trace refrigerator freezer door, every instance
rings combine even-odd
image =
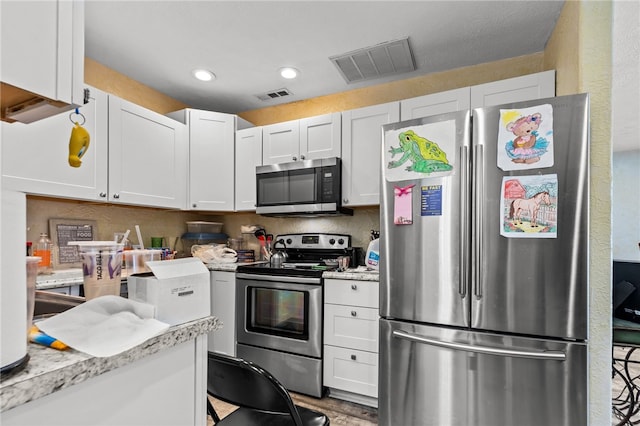
[[[574,95],[473,110],[473,156],[475,185],[473,191],[472,291],[472,327],[492,331],[583,340],[587,339],[588,276],[589,172],[588,95]],[[499,142],[500,110],[522,109],[546,104],[552,105],[553,166],[511,171],[504,171],[497,166],[498,150],[506,150],[506,145]],[[538,223],[543,221],[543,210],[556,224],[556,238],[509,238],[501,235],[501,216],[505,217],[502,232],[506,232],[515,220],[507,216],[511,201],[505,194],[504,211],[500,210],[503,177],[517,183],[511,188],[522,188],[519,183],[536,176],[557,174],[557,188],[551,191],[551,203],[538,211]],[[531,193],[510,196],[515,197],[530,198],[536,190],[535,185],[530,185]],[[533,225],[530,218],[524,217],[524,226]]]
[[[379,425],[386,425],[506,425],[530,426],[549,425],[587,425],[587,344],[524,338],[398,322],[380,319]]]
[[[467,244],[469,229],[468,207],[470,198],[468,190],[469,171],[470,113],[465,111],[406,121],[383,126],[382,181],[380,269],[380,315],[384,317],[452,325],[467,326],[469,322],[469,292],[467,263],[469,249]],[[446,153],[452,168],[448,173],[406,173],[402,176],[414,180],[398,180],[398,171],[404,173],[411,164],[410,160],[392,169],[388,163],[389,147],[397,147],[402,134],[411,129],[420,137],[429,138],[432,130],[438,126],[449,126],[450,140],[434,140]],[[399,213],[394,211],[395,187],[405,188],[411,185],[416,185],[410,190],[412,198],[411,208],[413,224],[396,225],[393,218]],[[436,208],[425,212],[426,191],[435,191]],[[392,162],[405,157],[407,153],[403,152],[392,157]],[[412,145],[417,153],[418,144]]]

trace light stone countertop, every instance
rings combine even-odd
[[[360,267],[359,268],[349,269],[343,272],[333,271],[327,271],[323,273],[323,279],[339,279],[348,280],[371,281],[379,281],[379,271],[368,271]]]
[[[95,357],[73,349],[61,351],[34,343],[28,344],[28,352],[30,359],[24,369],[7,378],[3,378],[0,384],[0,412],[2,412],[76,384],[126,365],[163,350],[194,339],[199,336],[220,328],[220,323],[217,317],[209,316],[200,319],[177,325],[131,349],[110,357]]]
[[[82,269],[70,269],[57,271],[50,275],[40,275],[37,277],[36,290],[45,290],[53,288],[75,285],[83,283]],[[322,278],[369,281],[379,281],[379,275],[378,271],[366,271],[363,266],[355,268],[350,268],[343,272],[333,271],[325,271]],[[206,266],[211,271],[216,271],[235,272],[239,264],[237,263],[207,263]],[[126,280],[126,272],[123,276],[123,280]],[[256,264],[265,262],[255,262]],[[247,263],[241,265],[249,265]]]

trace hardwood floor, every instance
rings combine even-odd
[[[377,419],[377,410],[374,408],[348,402],[329,397],[319,399],[295,393],[290,393],[295,404],[322,412],[329,417],[331,426],[374,426],[378,424]],[[215,399],[216,398],[209,397],[218,415],[222,418],[234,411],[237,407]],[[212,419],[208,415],[207,422],[208,426],[213,425]]]

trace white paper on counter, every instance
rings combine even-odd
[[[154,319],[154,309],[152,305],[131,300],[118,296],[109,295],[96,298],[88,301],[36,324],[41,331],[75,349],[96,357],[106,357],[118,354],[134,347],[169,328],[169,324]]]

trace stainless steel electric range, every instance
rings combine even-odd
[[[336,266],[327,266],[322,259],[334,259],[340,256],[351,256],[354,265],[356,249],[351,248],[351,239],[350,235],[310,233],[279,235],[273,241],[283,241],[289,259],[279,267],[272,267],[268,264],[260,265],[239,265],[236,274],[237,356],[257,363],[272,374],[289,390],[321,398],[323,394],[322,371],[323,306],[323,284],[322,275],[325,270],[333,270]]]

